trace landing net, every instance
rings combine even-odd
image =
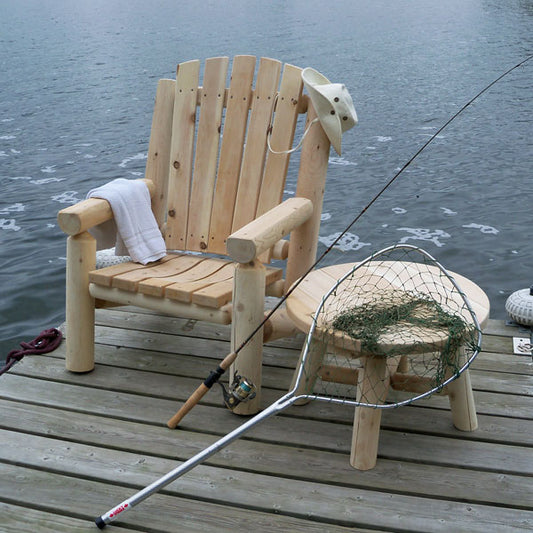
[[[431,255],[419,248],[407,245],[397,245],[378,252],[358,264],[339,280],[324,297],[314,316],[312,327],[306,340],[295,385],[296,395],[308,398],[382,408],[400,406],[440,391],[470,365],[480,349],[481,331],[474,312],[465,295],[452,277]]]

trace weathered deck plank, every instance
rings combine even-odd
[[[65,516],[56,513],[52,513],[15,505],[0,503],[0,513],[3,533],[81,533],[94,533],[94,526],[83,520]],[[118,533],[122,533],[132,530],[118,527],[112,529]]]
[[[500,470],[486,471],[487,465],[482,463],[474,478],[467,469],[440,465],[427,453],[415,462],[408,456],[420,450],[420,444],[427,445],[430,451],[432,442],[421,442],[407,453],[404,449],[410,445],[404,441],[397,442],[395,434],[389,434],[386,438],[384,457],[375,469],[364,473],[364,487],[383,490],[391,489],[408,494],[439,496],[460,501],[475,497],[479,500],[489,503],[527,508],[533,497],[533,478],[522,475],[528,473],[506,474],[503,482]],[[216,437],[199,433],[186,434],[186,439],[177,439],[175,434],[161,435],[159,428],[133,422],[103,419],[97,416],[68,413],[54,409],[34,406],[30,417],[24,415],[24,406],[14,402],[0,402],[0,408],[6,416],[4,423],[16,431],[22,430],[30,421],[34,434],[51,438],[62,438],[82,444],[112,448],[117,446],[117,439],[121,439],[121,448],[142,453],[149,449],[153,455],[179,461],[184,460],[211,444]],[[212,457],[206,464],[228,468],[237,463],[242,470],[317,482],[325,482],[357,487],[362,481],[354,478],[353,471],[347,464],[345,455],[349,452],[350,428],[343,428],[345,439],[341,454],[332,448],[329,436],[313,440],[313,448],[306,448],[304,442],[297,448],[288,448],[281,454],[277,443],[254,439],[241,439],[223,452]],[[17,457],[16,436],[6,432],[6,447],[14,440],[12,452]],[[424,473],[431,462],[440,475],[428,476]],[[398,449],[396,459],[385,458],[387,449],[393,450]],[[276,435],[281,439],[281,428],[268,428]],[[312,471],[302,470],[302,465],[313,464]]]
[[[436,397],[405,408],[383,412],[377,468],[363,473],[348,466],[353,409],[315,402],[301,407],[293,407],[253,428],[249,433],[122,517],[110,530],[175,531],[178,523],[182,531],[234,531],[237,527],[259,531],[384,531],[432,531],[505,532],[533,530],[533,365],[530,358],[511,355],[512,337],[519,329],[489,320],[482,352],[470,370],[480,425],[476,432],[461,432],[452,427],[447,398]],[[220,393],[215,389],[184,419],[181,429],[170,431],[164,423],[229,349],[229,329],[126,308],[97,311],[97,369],[90,374],[75,375],[64,371],[63,346],[49,355],[27,357],[0,378],[0,498],[7,531],[95,531],[92,519],[237,427],[243,420],[221,407]],[[264,404],[269,404],[287,391],[302,339],[277,341],[265,347]]]
[[[340,533],[349,531],[344,527],[318,523],[275,514],[214,504],[204,501],[180,497],[175,490],[171,496],[167,493],[157,494],[146,501],[142,512],[133,512],[125,514],[118,523],[133,530],[150,531],[176,531],[179,527],[182,531],[202,533],[209,532],[231,531],[238,526],[252,530],[264,531],[270,533],[286,531],[321,533],[325,531]],[[108,478],[105,482],[97,482],[79,477],[65,476],[52,471],[45,471],[7,464],[2,466],[2,477],[0,481],[0,497],[6,501],[10,498],[12,487],[17,487],[17,503],[31,508],[36,507],[52,513],[57,509],[70,516],[91,522],[96,504],[100,509],[109,507],[109,502],[120,500],[141,486],[118,486],[116,480]],[[114,531],[114,525],[109,527],[109,531]],[[97,531],[96,526],[92,526],[93,531]]]

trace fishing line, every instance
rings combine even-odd
[[[216,370],[212,372],[203,383],[189,398],[179,411],[167,423],[168,427],[174,428],[187,413],[219,379],[234,361],[239,353],[252,339],[283,304],[299,285],[321,262],[355,224],[413,162],[437,137],[440,133],[460,115],[474,102],[492,87],[510,73],[533,58],[532,54],[503,73],[486,86],[468,101],[437,130],[392,177],[334,240],[303,275],[292,285],[286,293],[264,317],[264,318],[242,343],[232,352],[225,357]]]
[[[249,336],[235,351],[237,355],[258,332],[275,312],[281,306],[308,274],[310,274],[332,250],[346,234],[397,179],[413,162],[435,139],[442,131],[460,115],[474,102],[498,82],[513,71],[532,59],[533,55],[527,56],[527,58],[510,68],[486,86],[466,103],[439,128],[391,178],[363,209],[335,239],[326,249],[309,269],[298,279]]]

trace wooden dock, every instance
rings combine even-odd
[[[512,355],[512,336],[525,336],[525,332],[499,321],[489,321],[481,351],[471,371],[480,429],[468,434],[452,428],[447,398],[434,397],[409,407],[384,412],[377,468],[364,472],[350,468],[349,457],[353,408],[314,402],[302,407],[293,407],[255,427],[251,432],[106,527],[110,531],[199,532],[204,533],[244,531],[265,532],[490,532],[533,531],[533,364],[530,357]],[[46,356],[28,356],[0,378],[0,530],[8,532],[70,532],[98,531],[92,520],[229,432],[244,421],[223,407],[218,386],[182,422],[181,429],[169,430],[165,422],[229,350],[229,329],[126,308],[97,311],[97,368],[90,374],[74,375],[64,370],[64,345]],[[265,348],[263,404],[268,405],[287,391],[302,338],[270,344]]]

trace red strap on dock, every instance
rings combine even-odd
[[[10,351],[6,359],[5,365],[0,370],[0,375],[8,371],[14,364],[22,359],[25,355],[42,354],[50,352],[56,349],[62,341],[62,332],[55,328],[52,328],[47,330],[42,331],[36,338],[29,342],[24,342],[20,343],[21,349],[17,349]]]

